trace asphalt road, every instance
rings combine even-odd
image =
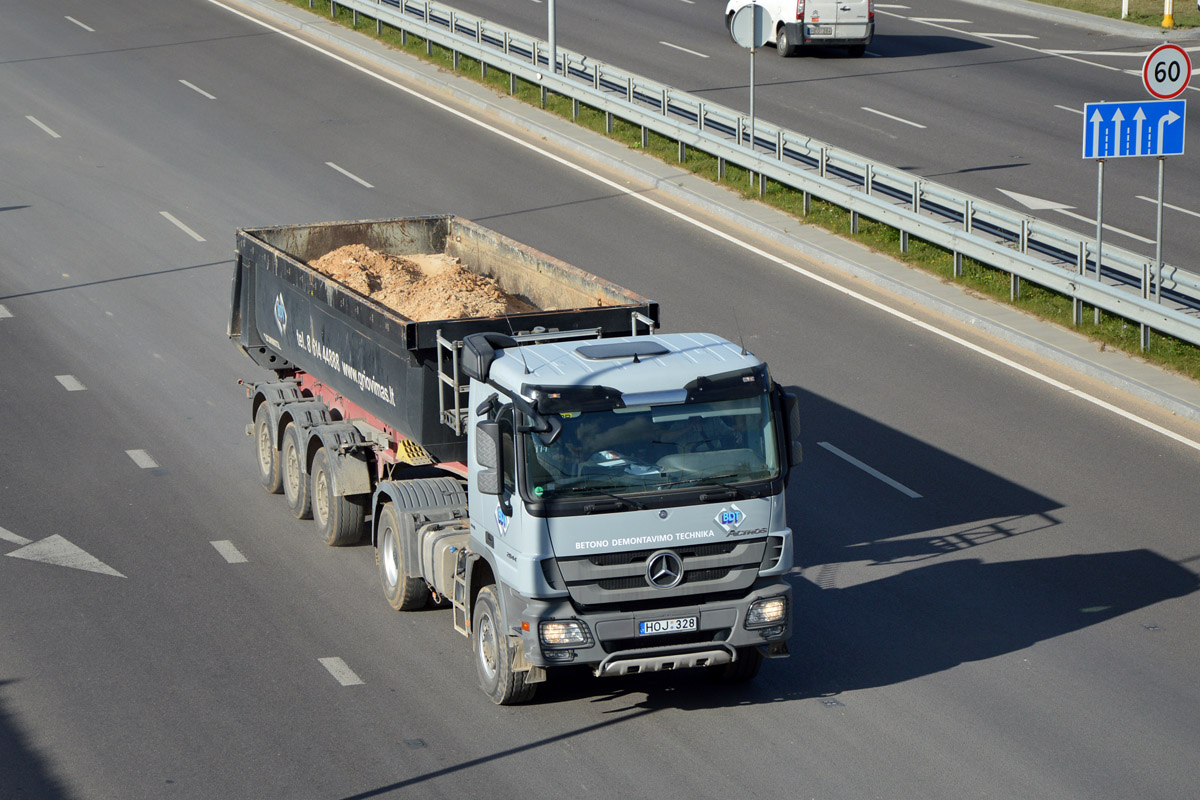
[[[1096,161],[1082,159],[1085,103],[1150,101],[1139,74],[1146,55],[1159,42],[1068,25],[1015,13],[1008,4],[929,0],[919,3],[876,3],[876,36],[864,59],[849,58],[841,48],[813,48],[783,60],[769,44],[755,57],[755,115],[841,148],[1083,233],[1096,233],[1098,179]],[[613,0],[585,3],[557,0],[557,44],[744,112],[749,106],[749,53],[731,41],[723,23],[723,0]],[[1154,257],[1158,164],[1155,158],[1109,159],[1104,194],[1105,242]],[[1166,160],[1163,259],[1193,271],[1200,270],[1194,254],[1200,249],[1200,169],[1195,158],[1186,155]],[[460,0],[453,5],[514,29],[547,38],[547,6],[538,0]],[[1187,49],[1200,46],[1194,35],[1178,42]],[[1196,97],[1200,87],[1195,81],[1180,98]],[[1193,130],[1198,121],[1195,102],[1187,117]]]
[[[7,8],[0,38],[0,402],[0,798],[121,798],[611,797],[1190,798],[1200,790],[1196,518],[1197,451],[959,344],[1015,353],[902,305],[956,339],[930,331],[762,258],[644,200],[671,202],[613,175],[610,184],[547,157],[544,143],[510,139],[323,55],[204,0],[149,5],[131,0],[68,0]],[[806,459],[789,487],[789,515],[797,536],[797,622],[790,660],[769,662],[751,687],[717,690],[695,673],[600,681],[583,672],[558,674],[529,707],[494,708],[477,689],[467,647],[442,611],[396,614],[382,600],[370,547],[328,549],[257,484],[240,379],[262,375],[226,341],[233,231],[238,226],[455,212],[662,302],[667,330],[703,329],[742,339],[802,398]],[[1200,441],[1196,428],[1042,364],[1057,379]],[[802,267],[847,284],[814,263]]]

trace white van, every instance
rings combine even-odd
[[[874,0],[758,0],[771,22],[771,37],[767,41],[775,43],[780,56],[786,57],[794,55],[800,46],[809,45],[846,46],[850,55],[857,57],[863,55],[874,34]],[[746,0],[729,0],[726,9],[726,26],[730,26],[734,13],[750,3]]]

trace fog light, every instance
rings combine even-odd
[[[543,646],[552,648],[557,647],[587,646],[591,643],[589,631],[581,621],[575,620],[556,620],[539,622],[539,637]]]
[[[757,600],[749,607],[744,624],[746,628],[757,628],[772,625],[784,621],[787,613],[787,600],[783,595],[770,598]]]

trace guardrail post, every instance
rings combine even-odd
[[[806,190],[802,194],[802,201],[803,215],[806,217],[811,213],[811,193]]]
[[[963,273],[963,258],[961,252],[955,251],[953,255],[953,276],[956,278],[960,278]]]
[[[703,133],[704,128],[704,124],[705,108],[703,102],[697,104],[697,129]]]
[[[1010,273],[1010,302],[1015,302],[1020,296],[1020,290],[1021,280],[1019,276],[1014,273]]]
[[[1077,275],[1084,276],[1086,271],[1087,249],[1087,242],[1081,241],[1079,245],[1077,257]],[[1072,321],[1073,325],[1078,326],[1082,323],[1082,301],[1074,296],[1072,299]]]
[[[611,111],[605,111],[606,127],[606,132],[611,135],[613,132],[613,115]]]
[[[905,254],[907,254],[909,250],[909,235],[907,230],[900,230],[900,251]]]
[[[358,13],[357,9],[352,9],[352,28],[357,28],[358,22]]]
[[[972,232],[973,201],[968,199],[964,203],[963,229],[967,234]]]
[[[330,5],[330,13],[331,19],[336,18],[337,9],[337,5],[335,1],[331,0]]]
[[[867,163],[864,170],[864,187],[865,193],[869,198],[872,194],[873,182],[873,165]]]
[[[723,181],[725,178],[725,158],[718,156],[717,161],[717,176],[719,181]]]
[[[579,110],[580,104],[578,98],[572,98],[572,120],[578,120]]]
[[[823,146],[819,148],[819,158],[818,171],[819,177],[823,178],[826,177],[827,155],[827,148]]]
[[[915,214],[921,214],[921,184],[919,180],[915,180],[913,183],[912,198],[912,209]]]
[[[377,37],[382,36],[382,30],[383,24],[381,18],[376,18],[376,33]]]
[[[857,235],[859,231],[859,213],[855,210],[851,210],[851,235]]]
[[[678,143],[678,162],[683,163],[686,158],[686,145],[681,139]]]
[[[626,100],[632,104],[633,98],[633,79],[630,75],[626,80]]]
[[[663,88],[661,95],[661,113],[665,118],[668,114],[670,97],[669,96],[669,89]]]
[[[760,172],[758,175],[758,194],[760,198],[764,196],[765,192],[766,184],[766,178],[764,174]]]
[[[783,160],[784,146],[784,135],[782,129],[777,131],[776,144],[776,150],[777,160],[781,161]]]
[[[641,148],[644,149],[648,148],[649,135],[649,131],[647,127],[643,125],[640,132],[641,134]],[[611,133],[611,129],[609,132]]]

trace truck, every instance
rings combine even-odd
[[[793,537],[785,516],[785,489],[791,468],[800,461],[798,398],[772,379],[766,364],[738,345],[710,333],[659,333],[659,304],[461,217],[445,215],[238,229],[228,336],[265,374],[245,381],[259,481],[268,492],[283,494],[293,517],[313,520],[319,539],[329,546],[355,545],[370,537],[384,598],[398,612],[446,605],[454,630],[468,639],[480,686],[493,703],[526,703],[555,670],[584,664],[598,677],[702,667],[717,681],[750,681],[765,658],[786,657],[792,626]],[[529,304],[533,311],[485,317],[414,321],[310,267],[318,257],[352,243],[390,255],[445,254]]]

